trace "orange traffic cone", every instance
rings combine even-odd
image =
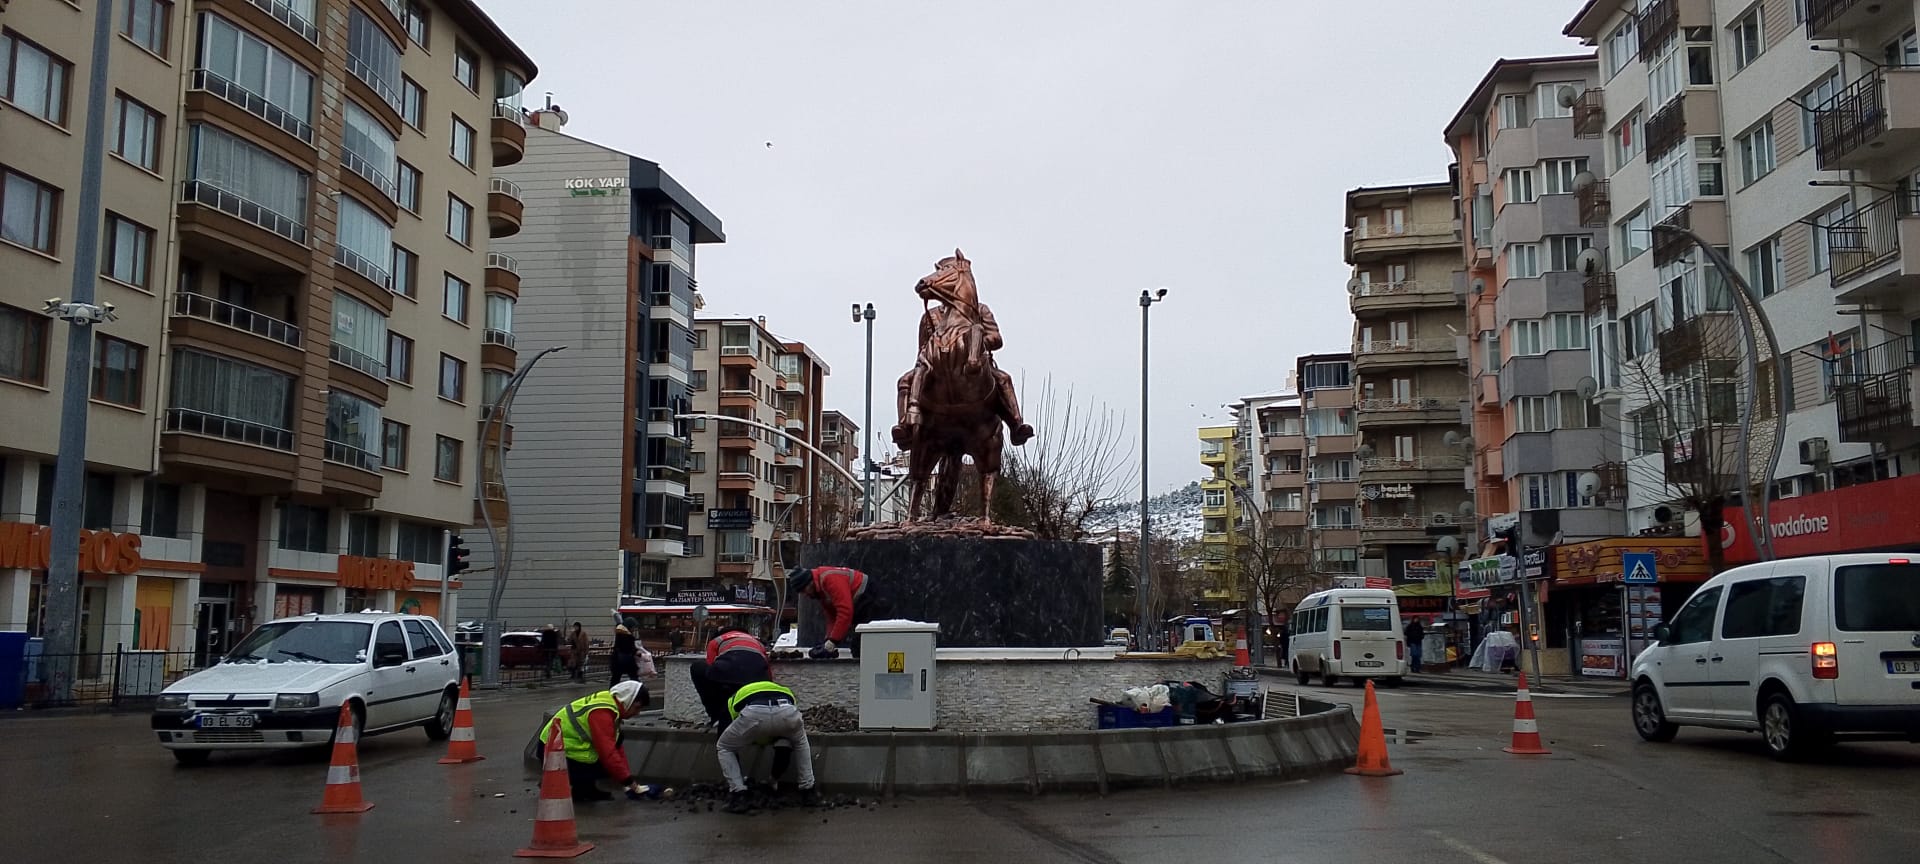
[[[1505,752],[1521,755],[1548,755],[1552,752],[1545,748],[1539,734],[1525,672],[1520,671],[1516,696],[1515,716],[1510,746],[1502,748]]]
[[[1366,681],[1363,712],[1356,764],[1345,770],[1345,773],[1361,776],[1381,777],[1399,775],[1405,773],[1390,766],[1382,721],[1373,684],[1370,679]]]
[[[311,812],[318,814],[338,814],[361,813],[371,809],[374,805],[363,800],[357,757],[357,739],[351,707],[342,703],[322,804]]]
[[[480,761],[486,758],[477,752],[471,709],[470,690],[470,677],[463,677],[452,728],[450,733],[448,753],[438,764],[460,764]]]
[[[561,746],[557,722],[548,734],[544,758],[544,770],[534,824],[533,844],[517,851],[514,857],[531,858],[570,858],[579,856],[593,849],[593,844],[579,841],[578,837],[566,759]]]
[[[1238,636],[1235,643],[1234,668],[1248,668],[1252,666],[1245,633],[1243,630]]]

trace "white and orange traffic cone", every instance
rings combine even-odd
[[[1251,661],[1245,631],[1241,630],[1235,642],[1235,651],[1233,664],[1235,668],[1251,668]]]
[[[357,756],[357,733],[351,707],[342,703],[322,804],[311,812],[318,814],[353,814],[365,812],[375,805],[363,800]]]
[[[1511,743],[1508,747],[1502,748],[1504,752],[1520,755],[1550,755],[1551,751],[1545,748],[1539,733],[1525,672],[1521,671],[1519,675]]]
[[[439,764],[461,764],[480,761],[486,758],[477,752],[471,708],[470,689],[470,678],[463,676],[449,741],[447,756],[439,760]]]
[[[565,755],[561,745],[558,723],[551,726],[544,753],[543,774],[531,845],[516,851],[515,858],[573,858],[592,850],[595,845],[578,840],[569,775]]]

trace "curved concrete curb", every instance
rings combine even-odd
[[[1146,729],[1024,733],[882,732],[810,735],[819,785],[824,791],[879,795],[963,795],[973,792],[1079,792],[1264,778],[1298,778],[1342,770],[1356,759],[1359,724],[1348,706],[1299,717],[1231,724]],[[669,784],[721,782],[711,733],[629,726],[625,733],[630,761],[639,776]],[[770,767],[769,747],[752,756],[752,775],[764,778]]]

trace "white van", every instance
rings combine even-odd
[[[1380,679],[1387,686],[1397,686],[1409,670],[1396,596],[1391,590],[1339,588],[1318,592],[1305,598],[1293,612],[1289,647],[1297,681],[1304,685],[1317,672],[1326,686],[1336,685],[1341,677]]]
[[[1783,759],[1803,755],[1839,736],[1920,742],[1920,554],[1852,554],[1798,558],[1735,567],[1709,580],[1654,635],[1658,641],[1634,660],[1632,714],[1635,729],[1646,741],[1669,742],[1682,725],[1761,732],[1770,753]]]

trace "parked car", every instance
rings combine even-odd
[[[501,668],[516,667],[539,667],[543,663],[539,646],[541,634],[537,631],[509,631],[501,633]],[[483,646],[483,633],[478,624],[463,624],[458,626],[454,635],[456,643],[464,650],[472,650],[477,654]],[[562,666],[569,665],[572,652],[563,632],[559,652]]]
[[[183,764],[200,764],[215,750],[300,748],[330,744],[338,727],[341,704],[349,707],[355,729],[370,734],[422,726],[431,740],[444,740],[450,735],[458,697],[460,668],[453,643],[433,618],[389,613],[360,613],[339,615],[310,615],[271,621],[254,630],[215,665],[179,680],[158,695],[151,724],[161,743]]]
[[[1633,661],[1632,719],[1639,736],[1653,742],[1671,741],[1681,725],[1760,732],[1769,752],[1782,759],[1803,756],[1840,736],[1920,742],[1920,558],[1897,554],[1853,554],[1789,559],[1736,567],[1710,579],[1653,635],[1658,641]]]

